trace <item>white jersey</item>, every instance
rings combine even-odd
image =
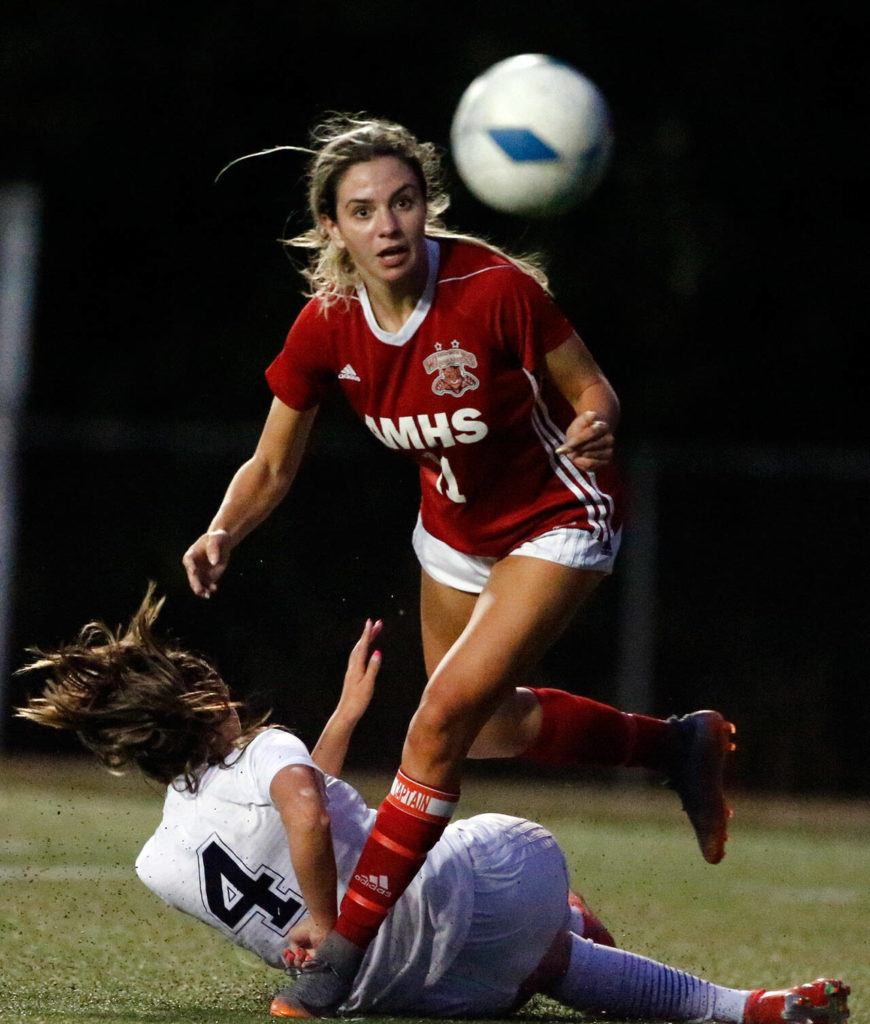
[[[404,895],[394,907],[368,951],[345,1010],[485,1012],[507,1006],[517,987],[532,970],[565,917],[567,884],[563,859],[553,837],[537,824],[499,815],[484,815],[451,824]],[[280,768],[300,764],[314,768],[323,780],[338,871],[338,899],[342,896],[376,815],[349,784],[319,772],[301,740],[289,733],[272,728],[257,736],[244,751],[204,773],[197,794],[169,787],[161,823],[136,860],[136,871],[142,881],[167,903],[202,920],[279,969],[288,931],[306,912],[281,819],[269,796],[270,783]],[[488,953],[485,962],[505,964],[498,978],[453,978],[452,970],[470,939],[476,905],[489,895],[511,925],[528,938],[530,915],[543,915],[541,949],[511,934],[505,956],[521,956],[513,969]],[[517,879],[531,874],[546,893],[528,891],[533,910],[528,911],[516,902]],[[553,881],[541,867],[544,859],[553,863]],[[525,866],[540,853],[532,871]]]

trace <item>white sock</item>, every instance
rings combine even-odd
[[[565,975],[548,991],[556,998],[575,1009],[599,1011],[635,1019],[697,1021],[712,1021],[740,1024],[750,991],[722,987],[655,961],[623,950],[597,945],[572,933],[570,963]]]

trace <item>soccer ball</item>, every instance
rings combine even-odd
[[[451,147],[458,174],[471,192],[481,201],[502,212],[534,217],[554,216],[570,210],[594,191],[607,167],[612,147],[612,134],[607,103],[596,85],[568,64],[541,54],[522,54],[496,63],[472,82],[461,97],[451,125]]]

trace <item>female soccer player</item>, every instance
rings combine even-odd
[[[294,479],[317,408],[328,388],[337,384],[375,437],[419,463],[422,499],[413,543],[422,567],[421,616],[428,682],[407,733],[400,768],[341,906],[341,914],[314,966],[328,963],[332,970],[304,974],[298,992],[308,1012],[327,1012],[342,1001],[365,948],[445,827],[457,802],[464,758],[520,756],[552,765],[635,765],[662,772],[680,794],[706,859],[715,864],[723,856],[729,812],[722,793],[722,770],[734,727],[710,710],[667,721],[631,714],[561,691],[526,686],[542,655],[611,569],[621,539],[612,456],[619,409],[615,393],[583,342],[549,296],[540,271],[476,239],[449,233],[438,218],[447,206],[435,151],[398,124],[341,115],[316,130],[309,191],[313,228],[293,242],[313,250],[308,275],[313,291],[266,376],[275,395],[257,449],[235,475],[209,528],[185,553],[184,562],[193,591],[204,598],[214,592],[234,547],[278,506]]]
[[[276,967],[303,967],[334,918],[338,893],[345,889],[376,814],[349,785],[337,779],[353,730],[370,699],[381,655],[368,652],[381,624],[368,622],[350,657],[339,704],[310,756],[299,739],[278,727],[243,726],[226,684],[209,661],[159,639],[151,629],[161,606],[151,590],[125,633],[91,622],[73,643],[50,652],[37,651],[26,671],[44,690],[18,713],[45,726],[75,731],[104,764],[115,771],[136,768],[167,787],[162,821],[136,860],[138,877],[165,901],[203,921]],[[612,1017],[768,1024],[782,1020],[844,1024],[849,987],[827,978],[785,990],[741,990],[719,986],[615,947],[611,934],[569,889],[565,859],[553,836],[534,822],[495,813],[451,823],[370,947],[340,1012],[451,1016],[504,1015],[539,990],[573,1008],[606,1012]],[[271,1004],[274,1016],[296,1016],[294,990],[280,991]]]

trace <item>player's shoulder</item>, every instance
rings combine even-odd
[[[441,248],[441,264],[439,270],[439,286],[480,289],[492,294],[508,295],[529,292],[543,292],[541,285],[535,278],[503,254],[481,242],[447,238],[439,240]]]
[[[224,765],[231,770],[218,772],[222,782],[216,784],[215,794],[234,802],[270,803],[270,789],[273,779],[282,769],[298,766],[317,770],[307,747],[300,738],[285,729],[273,726],[263,729],[243,747],[235,759],[227,758]]]
[[[349,317],[361,314],[361,306],[356,294],[338,298],[329,298],[323,294],[318,293],[307,300],[295,318],[290,333],[295,335],[314,332],[321,336],[331,331],[340,331],[345,328]]]
[[[439,271],[439,283],[461,282],[480,275],[490,276],[489,271],[501,272],[494,276],[512,277],[513,272],[522,273],[505,257],[485,244],[453,238],[438,239],[441,252],[441,261]]]
[[[272,726],[260,730],[244,748],[242,752],[250,755],[274,752],[283,752],[306,759],[310,757],[307,747],[300,738],[288,730],[278,726]]]

